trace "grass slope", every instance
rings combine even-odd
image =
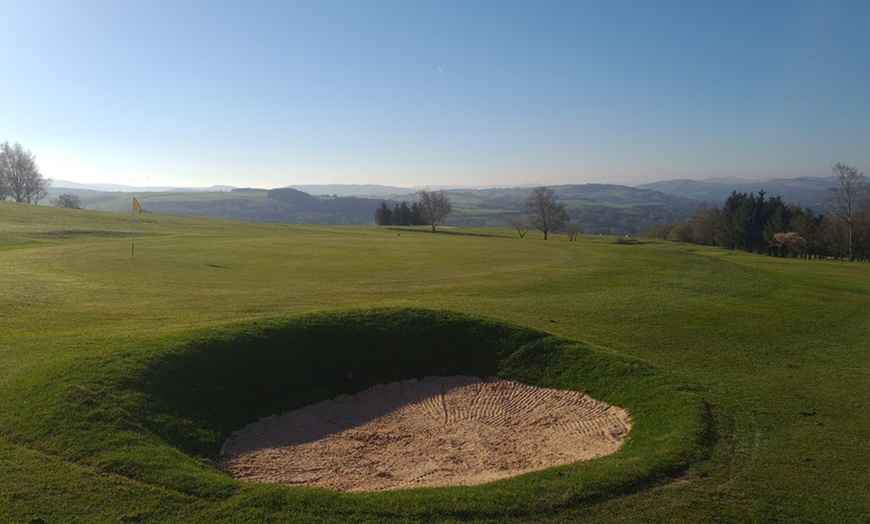
[[[705,407],[697,395],[649,366],[632,359],[540,332],[453,313],[404,308],[390,308],[261,320],[113,350],[104,355],[27,374],[9,388],[2,402],[12,438],[19,442],[75,463],[193,497],[203,503],[221,504],[222,511],[199,516],[204,521],[235,521],[247,514],[292,521],[300,512],[325,519],[351,515],[368,521],[388,517],[438,518],[533,515],[569,504],[630,492],[680,471],[702,454],[707,431]],[[631,436],[619,453],[605,459],[571,465],[473,488],[435,489],[360,495],[244,484],[230,480],[207,464],[216,459],[222,443],[231,432],[265,416],[384,383],[436,375],[498,376],[544,386],[587,391],[593,396],[625,407],[634,415]],[[142,512],[135,517],[168,519],[167,515]],[[267,512],[251,499],[270,501]]]
[[[281,486],[239,490],[227,499],[196,491],[199,481],[186,488],[137,478],[136,472],[124,470],[135,450],[95,459],[86,442],[64,443],[47,422],[66,411],[46,409],[45,398],[78,399],[80,409],[120,432],[142,435],[143,426],[130,426],[129,413],[100,412],[99,396],[75,389],[79,383],[110,392],[126,391],[98,378],[125,355],[146,360],[190,336],[275,316],[353,308],[412,306],[482,315],[611,349],[664,370],[710,404],[715,438],[708,458],[693,465],[679,479],[601,499],[579,497],[540,508],[540,514],[517,516],[518,521],[767,522],[862,522],[870,512],[868,440],[870,436],[868,350],[870,323],[870,265],[775,259],[713,249],[658,243],[618,244],[608,237],[587,237],[573,244],[558,236],[547,242],[497,229],[449,230],[433,235],[421,229],[279,226],[153,215],[131,216],[0,203],[0,478],[0,520],[204,520],[244,514],[251,522],[284,514],[288,520],[324,518],[317,510],[335,495],[312,491],[313,511],[305,514]],[[451,514],[453,519],[507,518],[491,507],[479,513]],[[197,475],[209,468],[193,464],[179,452],[177,461]],[[445,491],[459,502],[476,498],[463,491]],[[70,381],[45,389],[45,380],[61,376]],[[130,231],[136,229],[136,257],[131,259]],[[79,430],[88,431],[89,419],[81,418]],[[161,471],[159,462],[138,471]]]

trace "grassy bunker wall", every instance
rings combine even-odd
[[[9,415],[8,435],[35,448],[112,473],[210,502],[203,517],[221,519],[261,518],[278,515],[329,518],[493,517],[541,512],[633,491],[681,472],[704,453],[708,427],[705,405],[697,393],[661,371],[610,351],[515,325],[446,311],[391,308],[334,312],[262,320],[191,333],[131,346],[121,343],[97,357],[58,364],[22,378],[0,404]],[[624,446],[611,456],[536,472],[480,486],[420,489],[385,493],[351,494],[282,486],[246,484],[227,477],[212,465],[225,438],[233,431],[261,418],[378,384],[428,376],[456,374],[499,377],[545,387],[585,391],[593,397],[629,410],[634,425]]]

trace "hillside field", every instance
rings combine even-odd
[[[145,211],[166,215],[183,215],[268,223],[329,225],[374,225],[376,208],[384,201],[391,208],[400,202],[411,204],[419,199],[419,192],[406,189],[399,193],[386,195],[332,196],[328,194],[312,195],[290,188],[270,189],[237,189],[216,191],[192,190],[113,192],[53,187],[48,191],[52,198],[70,192],[80,197],[82,209],[119,212],[130,211],[134,195]],[[572,219],[582,225],[587,233],[594,234],[635,235],[655,225],[680,221],[692,215],[700,201],[671,196],[657,191],[605,184],[559,185],[552,188]],[[454,208],[443,224],[455,227],[507,227],[509,218],[516,218],[521,212],[532,188],[500,188],[496,189],[454,189],[445,191]]]
[[[870,264],[783,259],[675,243],[588,235],[570,243],[562,234],[545,241],[534,231],[521,240],[513,230],[494,228],[412,228],[262,224],[191,217],[72,210],[0,202],[0,522],[127,522],[470,521],[561,522],[868,522],[870,507]],[[480,488],[441,488],[388,495],[335,497],[329,492],[277,486],[244,489],[209,466],[210,443],[224,431],[217,413],[227,395],[222,382],[202,382],[196,394],[216,400],[202,417],[214,426],[176,426],[156,416],[148,427],[133,424],[132,406],[160,414],[149,402],[163,394],[163,374],[135,381],[175,358],[187,368],[166,366],[166,372],[192,381],[234,372],[229,360],[209,362],[209,351],[228,359],[235,339],[256,340],[268,331],[319,322],[369,321],[400,314],[407,307],[423,327],[432,310],[445,313],[445,326],[483,316],[490,323],[468,328],[475,337],[456,341],[470,346],[431,363],[432,369],[487,369],[495,362],[465,361],[487,332],[529,345],[543,332],[555,336],[539,351],[502,360],[504,374],[521,378],[539,363],[544,372],[535,379],[574,387],[574,374],[585,374],[591,390],[631,404],[657,425],[670,418],[687,421],[681,442],[664,435],[657,450],[653,429],[622,455],[546,478],[540,475]],[[703,400],[708,428],[700,441],[691,413],[694,397]],[[657,451],[686,462],[670,469],[644,457]],[[375,344],[359,340],[372,361],[390,363]],[[531,512],[499,509],[515,495]],[[420,359],[432,358],[426,337],[420,336]],[[180,348],[207,348],[192,358]],[[686,412],[652,413],[657,405]],[[243,406],[225,420],[244,420]],[[364,365],[368,355],[348,353]],[[366,317],[373,307],[386,317]]]

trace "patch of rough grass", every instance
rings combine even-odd
[[[313,314],[261,320],[131,345],[119,344],[102,355],[55,365],[31,372],[13,383],[0,403],[7,424],[2,430],[10,439],[68,461],[204,503],[196,518],[224,520],[286,518],[373,520],[395,518],[468,519],[547,514],[555,509],[632,492],[678,474],[705,453],[708,428],[705,405],[697,392],[644,363],[588,344],[501,322],[444,311],[390,308]],[[546,387],[586,391],[590,396],[629,410],[634,424],[625,444],[617,453],[600,459],[561,466],[479,486],[420,489],[382,493],[351,494],[285,486],[246,484],[229,478],[211,464],[229,433],[263,417],[383,383],[428,376],[457,374],[498,377]]]

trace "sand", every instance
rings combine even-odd
[[[218,466],[232,476],[245,481],[316,487],[350,492],[394,490],[422,487],[476,485],[558,465],[596,458],[613,453],[621,446],[632,424],[626,410],[600,402],[580,392],[541,388],[510,381],[461,377],[430,377],[380,385],[352,396],[347,395],[260,420],[232,434],[224,444]]]

